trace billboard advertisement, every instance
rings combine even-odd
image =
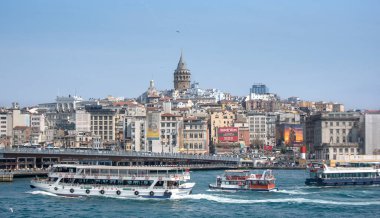
[[[221,142],[238,142],[238,127],[222,127],[218,128],[218,141]]]
[[[283,134],[282,136],[286,146],[293,146],[302,145],[304,141],[303,136],[303,129],[302,125],[296,124],[285,124],[283,127]]]
[[[160,117],[160,113],[158,112],[149,112],[147,115],[147,128],[148,126],[147,135],[147,139],[150,140],[159,140],[159,135]]]

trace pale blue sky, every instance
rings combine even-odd
[[[108,1],[86,0],[76,1],[0,0],[0,106],[10,106],[11,101],[19,101],[22,106],[53,101],[57,95],[78,94],[85,98],[93,97],[97,98],[109,95],[131,97],[136,97],[146,90],[150,79],[154,79],[158,89],[169,89],[173,87],[173,75],[182,49],[193,80],[199,81],[202,88],[218,88],[236,95],[247,95],[251,85],[256,82],[266,83],[269,89],[282,97],[297,96],[305,100],[342,102],[349,108],[380,109],[380,1],[351,1],[347,0],[335,1],[294,0],[258,1],[210,1]]]

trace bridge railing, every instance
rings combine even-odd
[[[5,149],[0,149],[0,153],[23,153],[46,154],[52,154],[75,155],[90,155],[113,156],[121,156],[144,157],[162,158],[175,159],[182,159],[203,160],[218,161],[239,162],[240,158],[233,156],[209,155],[193,155],[177,153],[161,153],[145,152],[125,151],[91,150],[64,149],[46,149],[24,148],[7,148]]]

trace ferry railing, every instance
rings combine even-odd
[[[232,156],[212,155],[193,155],[177,153],[161,153],[147,152],[125,151],[114,151],[92,150],[85,150],[63,149],[49,149],[15,148],[8,148],[6,149],[0,149],[0,153],[23,153],[46,154],[51,154],[74,155],[90,155],[113,156],[121,156],[144,157],[160,158],[177,159],[184,159],[201,160],[218,161],[239,162],[241,159],[235,156],[231,157]]]

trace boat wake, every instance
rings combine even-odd
[[[30,191],[25,193],[36,195],[39,195],[52,196],[56,197],[60,196],[49,192],[43,191]]]
[[[39,195],[50,196],[54,197],[69,198],[82,198],[82,196],[69,196],[59,195],[52,193],[44,191],[36,190],[37,191],[32,191],[26,192],[26,193],[34,195]]]
[[[288,198],[266,199],[255,200],[245,199],[237,199],[218,196],[214,195],[202,194],[194,194],[189,196],[177,197],[173,199],[182,199],[203,200],[214,201],[214,202],[230,204],[247,204],[274,203],[295,203],[302,204],[306,203],[313,204],[318,204],[339,205],[362,206],[373,205],[380,205],[380,201],[366,202],[337,201],[321,200],[316,199],[296,198]]]
[[[297,195],[307,195],[312,193],[309,193],[298,190],[287,190],[282,189],[278,190],[272,190],[269,192],[284,193],[282,194]]]

